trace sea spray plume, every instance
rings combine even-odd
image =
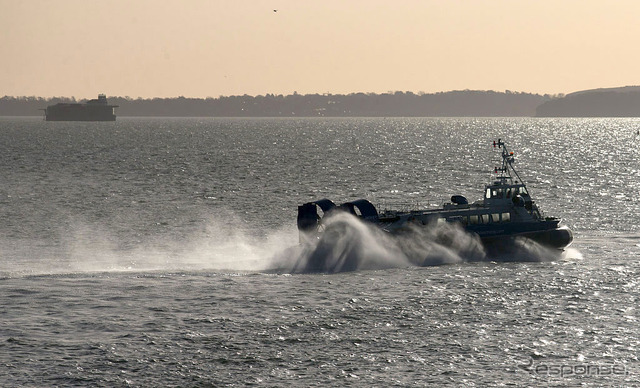
[[[366,269],[378,269],[404,267],[411,265],[397,245],[387,233],[369,224],[346,212],[336,212],[323,219],[324,231],[319,239],[308,238],[303,242],[299,257],[295,258],[288,270],[293,273],[307,273],[312,272],[333,273]]]
[[[338,212],[322,220],[326,228],[322,239],[313,238],[299,245],[295,225],[289,225],[267,230],[256,230],[231,211],[223,212],[218,211],[215,217],[209,217],[191,236],[165,235],[158,236],[150,235],[134,244],[103,225],[76,220],[63,241],[61,252],[50,261],[56,262],[55,269],[50,265],[31,268],[31,273],[181,270],[253,271],[287,273],[300,273],[313,272],[330,273],[370,269],[401,268],[411,266],[427,266],[484,260],[507,261],[544,261],[558,259],[561,252],[544,248],[526,239],[514,240],[511,252],[498,255],[485,252],[476,235],[468,233],[455,224],[447,223],[423,225],[409,225],[403,233],[395,236],[346,212]]]
[[[103,225],[75,220],[62,242],[61,263],[55,269],[37,268],[37,273],[68,272],[142,271],[173,270],[256,271],[270,270],[274,264],[268,259],[283,251],[283,247],[294,245],[297,241],[294,225],[288,225],[266,231],[253,228],[231,211],[218,210],[215,217],[210,217],[199,225],[193,232],[187,235],[166,234],[145,236],[134,243],[131,238],[124,237]]]
[[[293,247],[282,252],[273,262],[279,264],[275,267],[277,271],[296,273],[311,273],[315,272],[330,273],[370,269],[400,268],[411,266],[427,266],[484,260],[486,256],[478,237],[465,231],[453,224],[432,224],[425,226],[410,225],[400,235],[392,235],[346,212],[336,212],[323,219],[324,233],[318,238],[313,235],[305,236],[303,243],[298,247]]]
[[[283,247],[291,246],[298,242],[294,225],[287,225],[267,231],[259,230],[252,230],[238,220],[232,223],[211,219],[208,224],[206,234],[188,241],[183,253],[184,259],[203,269],[209,269],[225,271],[270,271],[279,261],[283,255]]]
[[[418,225],[410,223],[404,232],[396,237],[396,243],[412,264],[418,266],[430,266],[471,261],[480,261],[486,259],[486,253],[478,235],[468,233],[455,223],[438,223],[434,221],[427,225]]]
[[[272,258],[273,270],[277,272],[300,273],[334,273],[359,270],[394,268],[400,268],[410,266],[430,266],[468,262],[487,261],[514,262],[549,261],[559,259],[562,252],[555,249],[547,248],[531,240],[521,237],[510,239],[503,239],[487,250],[476,234],[466,232],[457,223],[433,223],[426,225],[409,224],[401,233],[393,235],[346,212],[336,212],[323,219],[324,231],[319,238],[309,234],[300,245],[283,250]]]
[[[458,223],[431,223],[425,226],[413,224],[396,238],[398,245],[413,264],[419,266],[429,266],[462,262],[490,261],[503,262],[536,262],[555,261],[564,257],[562,250],[549,247],[522,236],[500,238],[493,241],[482,242],[477,234],[466,232]]]
[[[580,251],[574,248],[567,248],[562,254],[562,260],[584,260],[584,257]]]
[[[284,247],[293,247],[298,241],[295,225],[284,225],[267,229],[257,228],[243,220],[239,215],[229,210],[218,210],[215,217],[211,215],[204,225],[204,229],[185,240],[181,239],[175,242],[170,243],[170,251],[174,257],[179,257],[177,264],[195,269],[223,271],[253,271],[268,272],[281,265],[282,260],[289,255]]]

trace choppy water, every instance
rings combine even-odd
[[[332,385],[336,386],[511,385],[640,385],[638,305],[640,178],[640,119],[122,119],[114,123],[54,123],[31,119],[0,118],[0,258],[0,380],[3,386],[151,386]],[[340,202],[365,196],[375,203],[406,202],[438,205],[454,193],[477,199],[499,156],[489,145],[498,137],[507,141],[532,194],[547,215],[560,216],[575,232],[575,243],[560,259],[536,252],[537,261],[467,263],[464,252],[443,252],[443,266],[407,267],[380,240],[368,240],[359,253],[373,262],[388,258],[392,268],[364,265],[360,270],[329,275],[274,273],[270,270],[291,258],[298,239],[295,229],[296,205],[326,196]]]

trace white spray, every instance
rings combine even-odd
[[[320,239],[310,239],[306,244],[298,244],[298,234],[294,224],[264,233],[251,229],[236,216],[229,214],[210,220],[191,238],[165,237],[148,237],[134,244],[130,241],[126,247],[107,228],[80,222],[75,224],[75,232],[67,234],[61,248],[51,252],[43,251],[39,253],[29,249],[22,253],[14,252],[13,265],[0,269],[0,273],[37,274],[118,271],[252,271],[286,273],[320,272],[325,273],[436,265],[485,260],[510,261],[543,261],[560,259],[560,254],[527,240],[515,240],[513,250],[503,257],[488,257],[477,237],[452,224],[430,225],[426,227],[412,226],[402,235],[394,236],[345,212],[340,212],[325,218],[326,231]]]

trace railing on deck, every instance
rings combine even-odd
[[[375,206],[380,214],[391,213],[398,213],[419,212],[440,207],[448,201],[444,200],[438,201],[428,200],[418,201],[412,203],[402,202],[388,201],[378,202]]]

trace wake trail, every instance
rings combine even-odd
[[[322,237],[299,243],[296,225],[287,225],[274,230],[258,231],[251,228],[235,216],[213,218],[204,223],[200,231],[186,237],[157,236],[135,243],[110,233],[105,227],[77,224],[75,233],[68,234],[66,240],[55,249],[49,249],[46,243],[40,243],[38,248],[28,246],[9,252],[4,250],[4,260],[0,268],[0,277],[101,272],[188,271],[293,273],[335,273],[352,271],[431,266],[480,261],[550,261],[569,256],[582,257],[576,249],[568,250],[564,253],[545,248],[527,239],[515,239],[507,251],[499,255],[488,253],[476,235],[470,234],[452,224],[430,225],[426,227],[412,226],[401,235],[394,236],[344,211],[325,218],[326,229]]]

